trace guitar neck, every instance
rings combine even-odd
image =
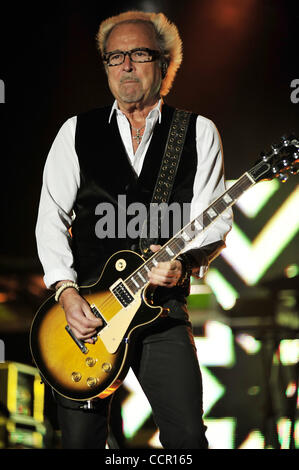
[[[245,173],[224,193],[217,199],[202,213],[190,222],[163,246],[157,253],[153,254],[150,258],[124,281],[133,294],[137,294],[139,290],[145,287],[148,282],[147,273],[160,262],[171,261],[181,254],[195,238],[210,226],[221,214],[234,205],[243,193],[256,183],[249,173]]]

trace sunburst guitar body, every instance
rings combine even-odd
[[[154,321],[163,311],[162,307],[152,306],[145,297],[150,297],[149,288],[130,290],[125,280],[144,263],[144,259],[133,251],[121,251],[114,254],[107,262],[98,281],[94,285],[80,287],[80,294],[86,299],[95,315],[103,320],[103,327],[98,332],[95,344],[84,343],[76,338],[67,325],[64,310],[55,300],[54,294],[40,307],[32,323],[30,335],[30,344],[32,356],[44,380],[61,395],[74,400],[88,400],[96,397],[105,398],[114,392],[122,383],[129,369],[134,337],[137,329]]]

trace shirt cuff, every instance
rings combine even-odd
[[[62,269],[57,269],[46,273],[43,279],[46,286],[49,289],[53,288],[55,283],[62,280],[69,280],[75,282],[77,282],[77,272],[71,269],[61,270]]]

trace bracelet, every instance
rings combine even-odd
[[[58,302],[60,297],[60,296],[65,289],[70,288],[75,288],[79,293],[79,285],[74,282],[65,282],[67,283],[63,283],[57,290],[55,296],[55,301]]]

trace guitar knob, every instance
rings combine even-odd
[[[87,357],[85,361],[87,366],[89,367],[93,367],[96,363],[96,359],[95,359],[91,357]]]
[[[297,175],[297,174],[299,170],[293,167],[291,167],[289,171],[291,174],[292,175]]]
[[[294,162],[297,162],[299,159],[299,154],[296,150],[296,152],[294,152],[292,157],[293,157]]]
[[[109,363],[103,363],[102,366],[103,371],[107,373],[111,371],[112,367],[113,366]]]
[[[281,137],[281,140],[284,146],[288,146],[290,142],[290,141],[288,137],[284,135],[284,136]]]
[[[277,154],[279,151],[279,147],[280,149],[279,145],[274,143],[274,144],[271,145],[271,147],[274,153]]]
[[[71,377],[74,382],[79,382],[81,380],[82,376],[79,372],[72,372]]]
[[[88,377],[86,381],[88,386],[91,387],[91,388],[96,386],[98,382],[98,379],[95,377]]]

